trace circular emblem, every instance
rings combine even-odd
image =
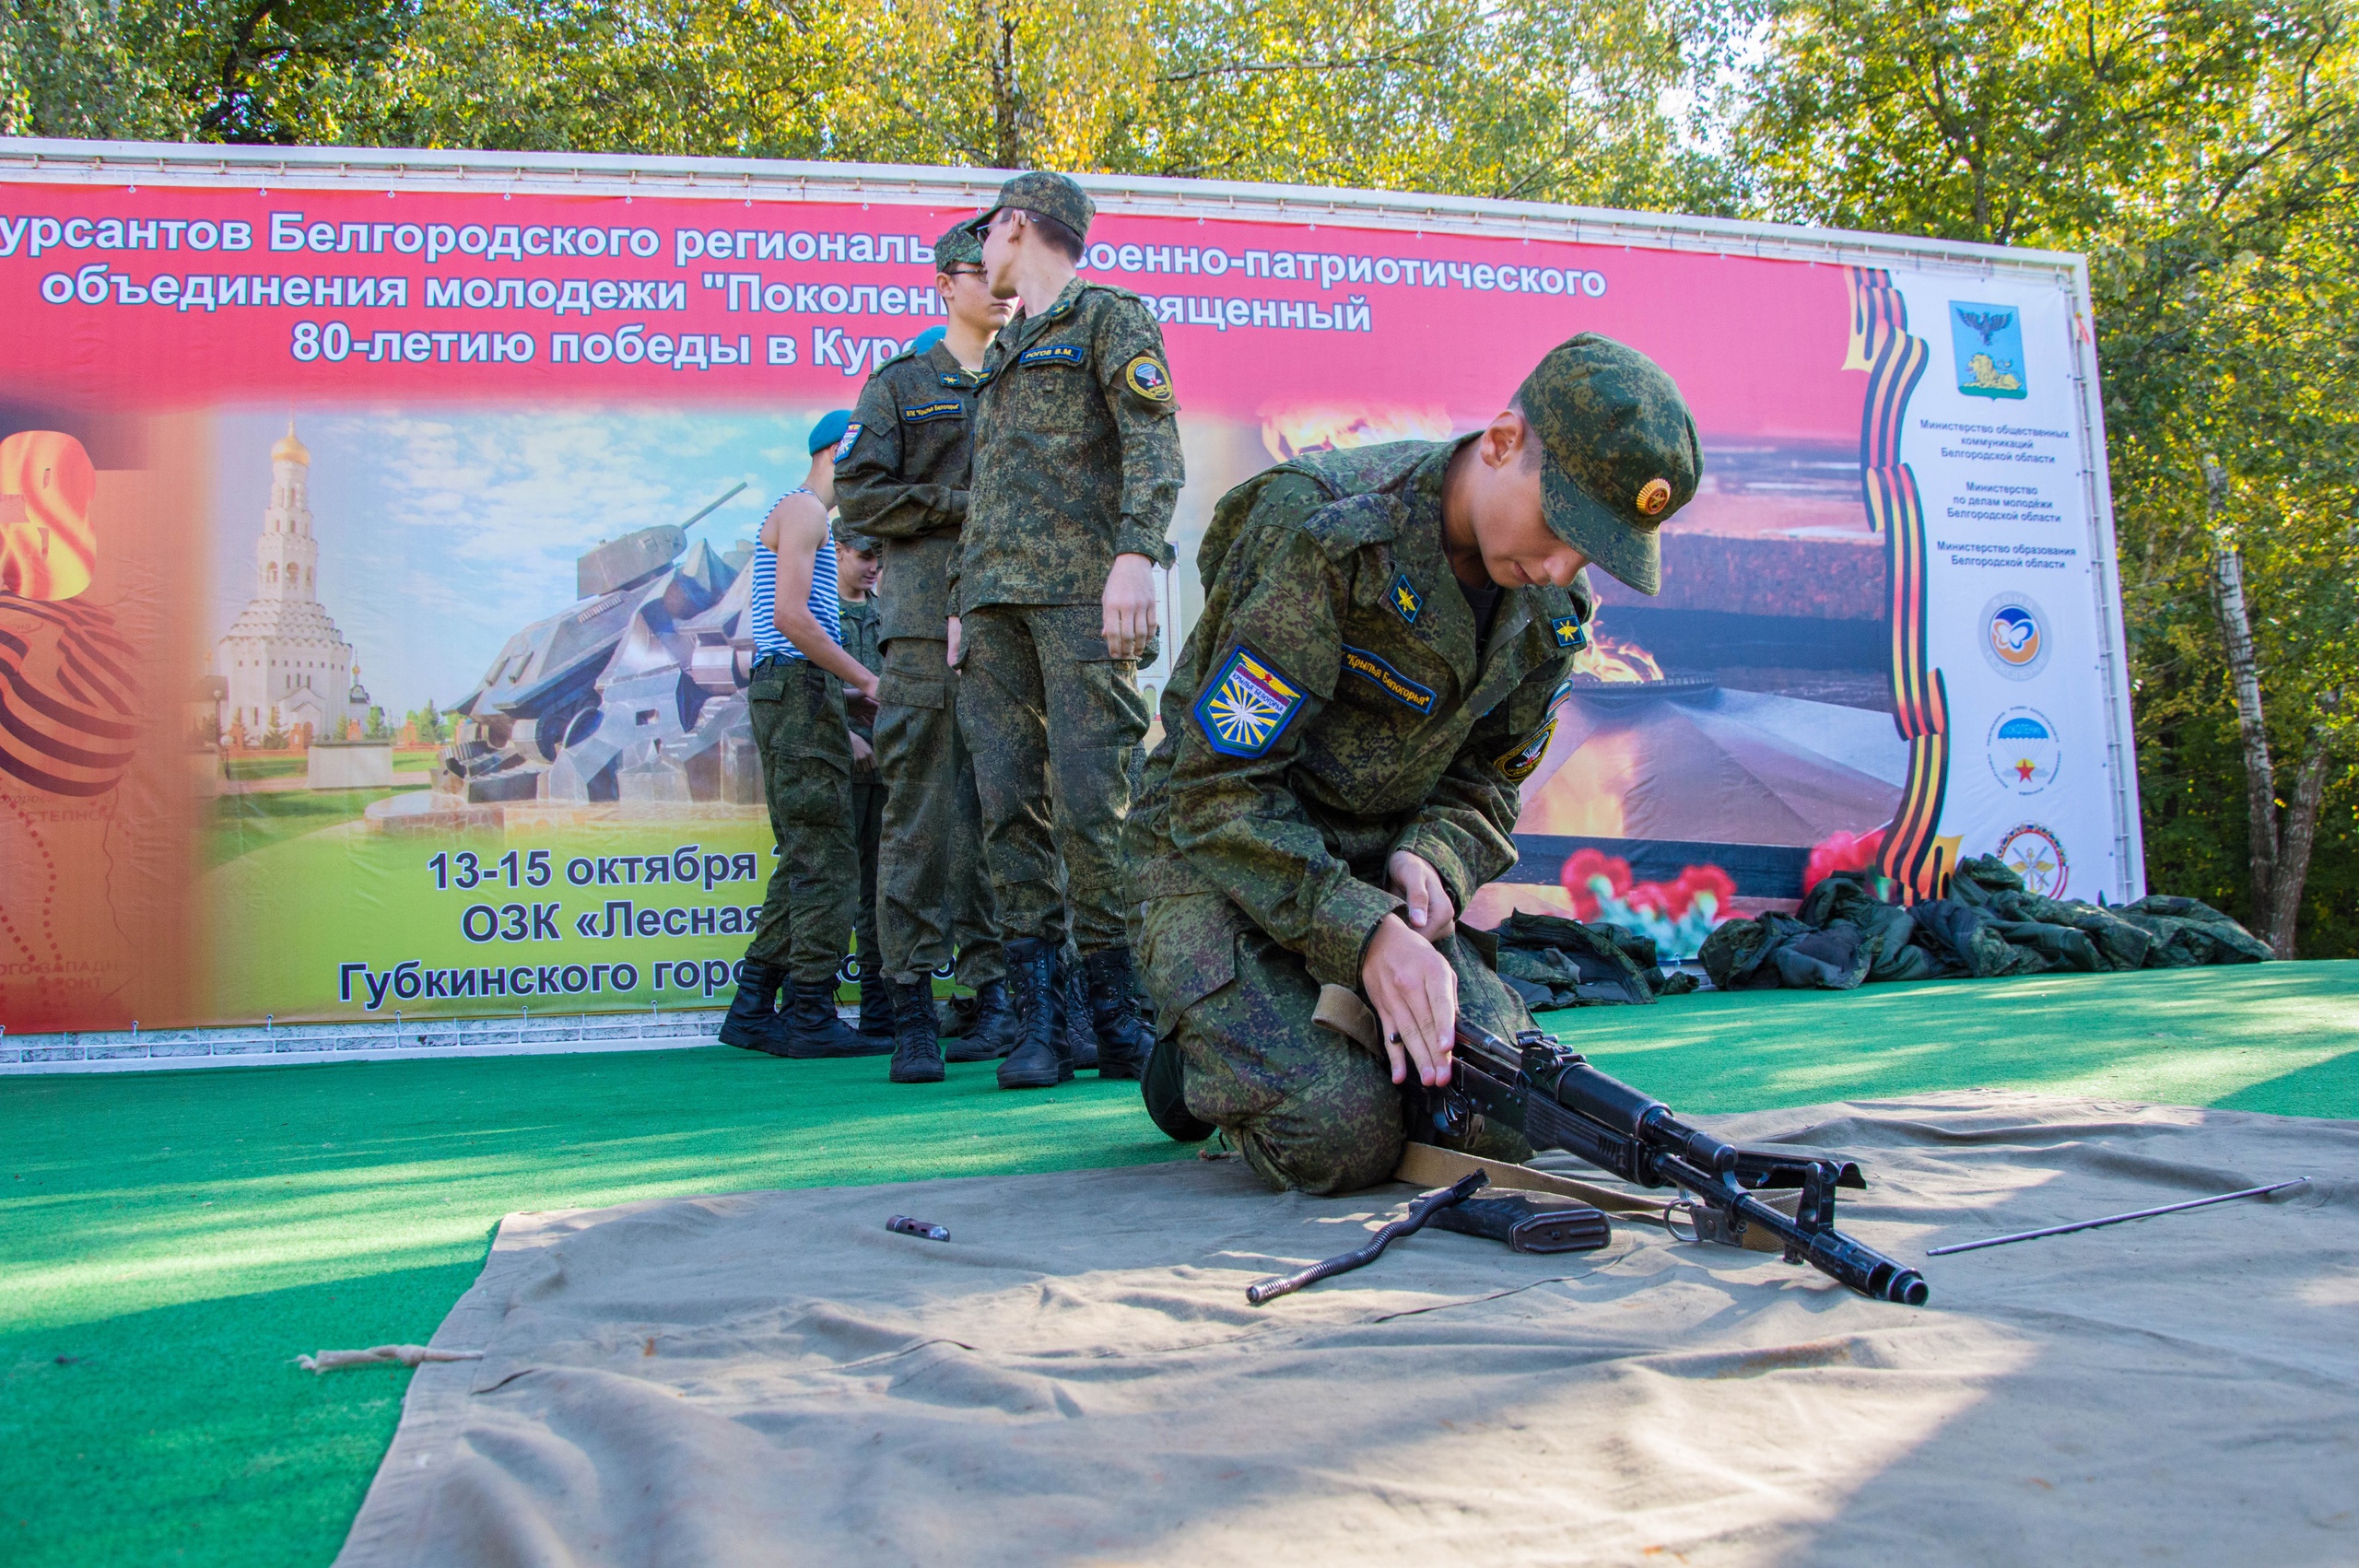
[[[2011,794],[2026,797],[2038,794],[2054,781],[2060,763],[2060,743],[2052,722],[2041,712],[2026,706],[2009,708],[1996,719],[1988,732],[1986,756],[1994,777]]]
[[[2033,823],[2018,824],[2001,837],[1994,852],[2000,860],[2021,877],[2027,890],[2039,896],[2061,898],[2069,880],[2068,860],[2056,835],[2043,825]]]
[[[1672,486],[1665,478],[1656,477],[1649,481],[1637,493],[1635,503],[1637,509],[1643,516],[1657,517],[1669,506],[1672,497]]]
[[[2044,608],[2029,596],[2018,592],[1998,595],[1984,607],[1979,631],[1983,652],[1992,668],[2010,680],[2028,680],[2044,666],[2050,650],[2052,624]]]
[[[1156,402],[1169,402],[1172,396],[1171,387],[1166,369],[1151,355],[1139,355],[1125,367],[1125,380],[1131,390],[1141,397]]]

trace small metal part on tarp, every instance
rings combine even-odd
[[[1496,1188],[1436,1213],[1431,1223],[1435,1228],[1501,1242],[1518,1253],[1548,1254],[1597,1249],[1607,1246],[1611,1238],[1607,1217],[1594,1207],[1543,1193]]]
[[[947,1242],[951,1235],[945,1227],[907,1216],[896,1215],[887,1220],[887,1228],[893,1231],[926,1239]]]
[[[2085,1221],[1927,1249],[1926,1257],[1948,1255],[2078,1232],[2250,1198],[2264,1197],[2309,1182],[2306,1176],[2264,1186]]]

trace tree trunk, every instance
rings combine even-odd
[[[2328,773],[2328,751],[2322,729],[2314,729],[2308,738],[2283,826],[2283,840],[2279,852],[2264,937],[2278,958],[2294,958],[2300,906]]]
[[[2226,476],[2214,459],[2203,460],[2207,513],[2213,525],[2212,581],[2215,607],[2226,649],[2226,661],[2244,756],[2247,787],[2251,907],[2257,921],[2271,922],[2276,907],[2280,842],[2273,764],[2268,741],[2258,666],[2244,587],[2241,556],[2234,544],[2217,533],[2218,519],[2225,499]]]
[[[1022,94],[1016,50],[1019,19],[1003,15],[994,6],[986,9],[987,26],[995,26],[999,35],[989,56],[993,113],[993,155],[999,168],[1019,170],[1027,166],[1023,132]]]

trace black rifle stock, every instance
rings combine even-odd
[[[1477,1115],[1517,1127],[1536,1149],[1559,1148],[1643,1188],[1674,1187],[1717,1213],[1730,1235],[1757,1225],[1781,1240],[1789,1262],[1807,1263],[1871,1298],[1917,1305],[1929,1299],[1922,1275],[1840,1233],[1835,1225],[1835,1188],[1866,1185],[1851,1162],[1731,1146],[1678,1120],[1663,1104],[1599,1071],[1548,1035],[1529,1031],[1509,1042],[1461,1018],[1458,1021],[1451,1082],[1444,1088],[1423,1091],[1423,1116],[1443,1136],[1462,1131]],[[1800,1188],[1799,1211],[1791,1218],[1753,1194],[1759,1189]]]

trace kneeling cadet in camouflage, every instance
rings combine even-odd
[[[1593,563],[1644,594],[1660,591],[1659,526],[1694,495],[1702,463],[1691,416],[1673,381],[1644,355],[1592,333],[1553,349],[1488,428],[1453,441],[1404,443],[1313,454],[1262,474],[1221,499],[1198,556],[1207,599],[1161,702],[1164,731],[1126,828],[1142,961],[1159,1034],[1144,1088],[1156,1124],[1185,1141],[1222,1129],[1271,1185],[1323,1193],[1359,1188],[1390,1176],[1404,1144],[1399,1082],[1447,1082],[1457,1012],[1510,1037],[1530,1016],[1488,965],[1481,934],[1454,923],[1477,889],[1512,866],[1520,787],[1554,736],[1555,708],[1594,604],[1584,568]],[[1358,989],[1379,1013],[1391,1068],[1311,1023],[1322,982]]]

